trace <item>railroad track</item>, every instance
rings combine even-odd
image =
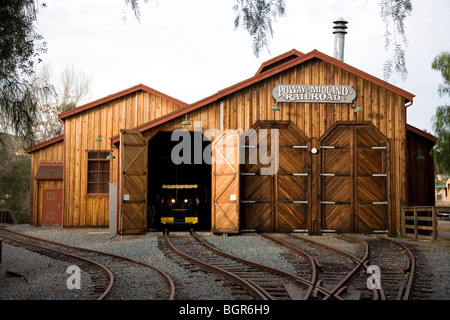
[[[3,238],[6,243],[25,248],[59,260],[67,261],[69,265],[77,265],[81,270],[89,272],[91,283],[86,290],[89,290],[89,298],[101,300],[106,299],[114,300],[120,299],[134,300],[134,292],[141,292],[140,297],[142,296],[142,291],[148,292],[148,299],[156,299],[173,300],[175,293],[175,286],[170,276],[163,271],[151,265],[144,262],[125,257],[89,249],[72,246],[30,236],[0,227],[0,238]],[[139,274],[143,275],[138,278],[134,278],[132,274]],[[138,272],[131,273],[131,269]]]
[[[367,237],[363,238],[344,235],[337,236],[334,242],[341,241],[341,247],[348,248],[344,250],[339,249],[338,245],[330,246],[323,243],[292,234],[271,236],[264,234],[261,235],[302,255],[308,254],[315,261],[319,271],[317,283],[321,285],[331,292],[331,295],[323,294],[320,298],[324,299],[335,298],[354,299],[407,300],[411,298],[411,290],[413,286],[415,270],[415,257],[406,245],[389,240],[376,237]],[[372,272],[379,267],[379,282],[374,281],[370,289],[367,281],[369,277],[375,276]]]
[[[179,257],[178,263],[189,269],[195,268],[214,273],[227,280],[216,282],[233,286],[232,292],[237,299],[285,300],[290,299],[382,299],[386,300],[420,298],[422,294],[429,294],[428,284],[415,282],[416,267],[415,254],[403,243],[377,237],[340,235],[334,238],[332,246],[327,245],[319,238],[315,241],[301,235],[261,235],[289,248],[284,254],[295,264],[297,274],[292,274],[242,259],[219,250],[193,233],[188,237],[170,237],[166,235],[158,239],[161,249],[161,242]],[[78,248],[28,236],[8,229],[0,228],[0,237],[7,243],[18,246],[26,246],[30,250],[36,251],[59,260],[64,259],[70,264],[74,264],[90,274],[89,299],[123,299],[126,291],[126,299],[133,299],[133,291],[154,287],[160,287],[157,293],[149,293],[148,299],[175,299],[175,286],[170,276],[146,263],[127,258],[87,249]],[[379,266],[381,278],[380,287],[370,290],[367,286],[367,269],[372,265]],[[130,268],[141,268],[140,272],[148,274],[145,281],[127,279]]]
[[[280,270],[243,259],[222,251],[213,246],[202,239],[192,232],[190,237],[171,237],[167,234],[164,235],[165,244],[175,253],[184,259],[197,266],[205,270],[215,273],[241,287],[244,293],[240,292],[241,298],[251,298],[259,300],[306,300],[310,298],[314,290],[326,295],[331,293],[326,289],[315,283],[315,275],[311,273],[309,279]],[[313,263],[313,261],[307,261],[306,264]],[[191,268],[185,264],[185,267]]]
[[[380,269],[382,291],[380,289],[381,299],[386,300],[409,300],[412,295],[412,288],[414,280],[416,264],[415,257],[405,244],[389,240],[372,237],[371,239],[366,240],[369,244],[371,252],[370,255],[370,264],[377,265]]]
[[[368,248],[363,243],[357,250],[360,257],[345,251],[339,250],[335,248],[327,246],[321,243],[301,238],[291,234],[281,235],[274,235],[262,234],[260,235],[279,244],[303,256],[307,256],[314,261],[314,271],[317,275],[316,285],[320,285],[327,289],[330,293],[326,294],[314,292],[314,298],[323,300],[332,299],[357,300],[361,299],[361,292],[359,289],[349,285],[350,281],[361,277],[361,269],[368,256]]]
[[[408,248],[415,257],[416,265],[414,276],[414,280],[412,284],[411,295],[410,300],[428,300],[434,292],[433,286],[428,272],[426,269],[426,265],[427,263],[425,258],[417,248],[413,245],[408,245]]]

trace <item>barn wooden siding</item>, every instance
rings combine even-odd
[[[125,94],[117,94],[118,97],[107,97],[105,102],[74,109],[59,116],[64,120],[65,144],[65,197],[64,226],[109,226],[109,195],[87,195],[88,151],[94,151],[113,152],[115,159],[111,161],[110,170],[110,183],[117,183],[118,163],[119,156],[116,149],[112,150],[110,138],[118,134],[121,129],[133,128],[149,121],[176,110],[185,104],[162,94],[156,93],[144,86],[140,85],[125,92]],[[94,140],[99,135],[103,141],[99,142]]]
[[[436,138],[429,134],[407,124],[407,191],[408,196],[407,201],[408,206],[435,206],[435,191],[434,187],[435,183],[434,164],[434,160],[431,154],[432,151],[436,142]]]
[[[30,213],[30,224],[35,224],[40,225],[42,222],[42,207],[43,203],[42,199],[43,193],[43,189],[63,189],[63,182],[60,180],[51,181],[53,180],[35,180],[36,174],[41,164],[63,164],[63,148],[64,142],[61,136],[56,138],[28,150],[31,155],[31,168],[30,191],[31,210]]]
[[[291,121],[314,145],[335,123],[366,122],[370,123],[389,140],[389,148],[387,159],[389,168],[387,197],[388,203],[388,227],[392,235],[400,226],[400,216],[401,206],[406,203],[406,105],[407,100],[405,96],[388,89],[383,81],[369,81],[367,76],[360,76],[355,72],[347,71],[340,67],[338,62],[330,63],[321,59],[313,58],[283,71],[257,81],[250,85],[236,84],[244,88],[237,90],[230,87],[230,94],[222,94],[221,98],[217,99],[213,96],[197,103],[202,107],[195,108],[197,104],[192,105],[192,111],[186,108],[191,126],[183,126],[179,123],[184,119],[184,114],[174,119],[141,127],[145,136],[148,140],[160,131],[171,131],[178,128],[193,130],[195,121],[201,121],[203,130],[215,128],[248,130],[253,124],[260,120]],[[357,91],[356,104],[363,107],[362,111],[355,113],[352,104],[288,103],[279,103],[280,111],[270,110],[274,103],[271,90],[278,84],[352,85]],[[316,206],[311,213],[311,219],[320,219],[320,209]],[[312,185],[315,189],[319,188],[319,178],[315,177]],[[221,103],[223,107],[223,124],[220,123],[220,107]],[[320,192],[314,191],[315,196]]]

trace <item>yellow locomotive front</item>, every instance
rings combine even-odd
[[[160,222],[167,227],[168,226],[192,226],[199,223],[197,206],[199,202],[197,194],[197,184],[191,185],[162,185],[163,192],[162,211]]]

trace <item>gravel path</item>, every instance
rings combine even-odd
[[[144,236],[124,236],[111,239],[107,229],[62,229],[58,227],[36,227],[28,225],[17,225],[9,228],[30,235],[73,245],[116,254],[144,261],[167,272],[174,280],[177,291],[175,299],[196,300],[225,300],[234,299],[229,291],[217,288],[217,277],[211,274],[190,271],[180,266],[165,256],[158,246],[158,237],[162,233],[149,233]],[[48,289],[44,295],[38,296],[29,295],[29,299],[52,299],[52,291],[57,290],[64,290],[64,285],[69,275],[65,273],[67,266],[58,266],[58,262],[46,257],[3,244],[2,262],[0,266],[0,299],[17,299],[21,297],[26,298],[25,293],[32,291],[33,286],[41,286],[45,284]],[[280,247],[256,234],[244,234],[240,236],[213,236],[208,233],[201,233],[200,236],[218,248],[232,253],[249,260],[264,264],[290,272],[295,272],[294,267],[285,259],[286,249]],[[405,242],[414,248],[420,257],[419,272],[431,279],[434,291],[430,298],[434,300],[450,299],[450,243],[400,240]],[[311,239],[323,241],[329,244],[342,245],[342,241],[337,239],[332,235],[326,235],[322,237],[315,237]],[[14,268],[26,275],[29,285],[23,277],[10,277],[5,274],[6,268]],[[87,284],[90,279],[82,279],[82,285]],[[75,293],[66,289],[68,295]]]

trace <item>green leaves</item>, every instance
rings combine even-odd
[[[446,173],[450,172],[450,106],[441,106],[437,108],[435,116],[434,115],[432,119],[433,123],[433,129],[438,139],[436,143],[435,147],[433,151],[433,155],[436,163],[438,167],[442,168]]]
[[[250,35],[253,39],[253,50],[256,57],[259,57],[261,50],[265,48],[268,50],[269,36],[273,37],[272,21],[276,20],[277,17],[281,17],[285,15],[285,10],[286,6],[284,0],[237,0],[236,4],[233,8],[236,14],[234,22],[235,28],[242,26]]]
[[[139,0],[125,0],[125,5],[127,6],[131,6],[131,8],[135,15],[135,17],[139,22],[140,20],[140,13],[139,4]],[[148,0],[144,0],[145,3],[148,3]]]
[[[406,79],[408,72],[406,65],[406,59],[405,48],[407,47],[407,43],[405,23],[406,18],[412,13],[412,5],[411,0],[380,0],[380,15],[382,20],[385,24],[386,29],[384,34],[386,51],[392,49],[393,53],[392,57],[388,59],[384,65],[384,77],[387,82],[394,74],[398,74],[402,80]]]
[[[0,129],[7,131],[13,130],[17,134],[28,139],[29,143],[32,141],[31,132],[32,119],[36,108],[36,105],[33,99],[34,89],[28,84],[27,77],[33,73],[34,65],[40,54],[45,53],[46,49],[46,45],[41,35],[37,33],[34,26],[37,16],[39,5],[35,4],[35,0],[18,0],[16,1],[2,1],[0,4]]]
[[[433,155],[435,159],[436,166],[439,170],[442,168],[445,172],[450,173],[450,106],[441,106],[437,108],[435,115],[432,119],[433,123],[433,129],[438,139],[433,151]],[[434,58],[431,66],[433,70],[441,72],[444,83],[439,86],[438,92],[442,98],[445,94],[450,94],[450,52],[443,52]]]
[[[31,167],[30,158],[22,149],[22,140],[14,136],[4,133],[0,133],[0,162],[2,165],[0,169],[0,208],[15,211],[29,211],[29,198]]]
[[[450,52],[443,52],[436,56],[432,63],[432,69],[438,71],[440,71],[443,79],[444,80],[444,84],[439,85],[438,93],[439,93],[441,97],[445,95],[445,94],[449,94],[450,96]]]

